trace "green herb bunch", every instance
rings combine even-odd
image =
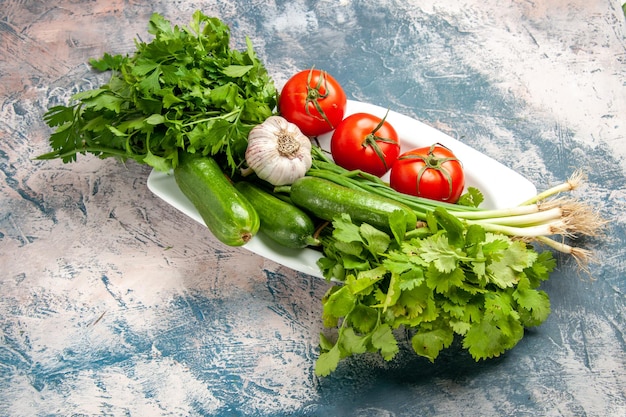
[[[477,360],[496,357],[515,346],[523,338],[524,328],[540,325],[550,314],[550,301],[548,295],[538,288],[542,281],[547,280],[556,263],[549,251],[538,253],[526,242],[503,235],[488,232],[480,225],[464,226],[458,219],[442,208],[435,208],[421,227],[404,235],[401,230],[389,235],[365,223],[356,226],[346,214],[332,222],[332,234],[324,236],[324,256],[318,263],[326,278],[341,281],[340,285],[331,287],[323,300],[323,318],[325,327],[337,329],[333,336],[321,335],[321,353],[316,364],[315,374],[325,377],[335,370],[341,360],[352,355],[373,352],[380,354],[385,360],[392,360],[399,350],[395,332],[405,330],[410,335],[413,351],[433,362],[442,349],[449,347],[457,336],[462,338],[462,345]]]
[[[220,20],[196,11],[187,27],[174,26],[159,14],[154,13],[149,22],[149,33],[155,36],[150,43],[136,41],[136,52],[131,56],[105,54],[101,59],[90,59],[90,64],[99,71],[113,71],[110,81],[102,87],[73,95],[71,104],[51,107],[44,117],[45,122],[56,129],[49,139],[53,152],[42,155],[37,159],[61,158],[65,162],[75,161],[78,154],[91,153],[101,158],[116,157],[123,160],[132,159],[162,171],[167,171],[177,166],[179,151],[215,156],[223,168],[233,171],[243,162],[248,133],[253,126],[260,123],[273,114],[277,98],[277,91],[263,64],[255,54],[250,40],[246,37],[247,51],[238,51],[230,48],[230,28]]]

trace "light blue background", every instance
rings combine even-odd
[[[0,13],[0,301],[0,416],[79,416],[86,415],[179,416],[621,416],[626,415],[625,339],[626,109],[626,26],[619,5],[608,0],[527,2],[504,1],[257,1],[222,2],[162,1],[107,2],[65,1],[50,3],[3,1]],[[515,349],[497,359],[476,363],[455,344],[433,364],[414,355],[407,342],[391,364],[366,356],[345,361],[333,375],[322,380],[312,376],[322,318],[320,300],[329,285],[324,281],[294,272],[241,249],[224,247],[198,225],[149,193],[145,186],[149,168],[86,157],[71,165],[30,159],[46,151],[48,130],[40,119],[44,111],[80,89],[91,88],[106,79],[90,71],[85,61],[104,52],[132,53],[134,37],[148,38],[145,28],[152,11],[185,25],[196,8],[220,17],[231,26],[234,44],[242,48],[247,34],[279,86],[295,71],[313,66],[327,70],[343,84],[350,98],[390,108],[434,126],[523,174],[541,190],[566,179],[577,167],[585,170],[589,180],[577,193],[610,220],[604,239],[588,239],[581,244],[594,251],[598,263],[590,265],[592,278],[578,272],[572,260],[560,256],[558,269],[544,286],[552,301],[552,314],[542,326],[530,331]]]

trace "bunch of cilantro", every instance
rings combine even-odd
[[[74,94],[70,104],[51,107],[44,116],[45,123],[56,129],[50,138],[51,151],[37,159],[61,158],[65,163],[75,161],[78,154],[91,153],[101,158],[116,157],[124,160],[131,159],[162,171],[167,171],[177,166],[179,151],[214,156],[223,169],[235,170],[243,161],[249,132],[253,126],[262,122],[271,115],[276,104],[277,92],[273,82],[262,63],[255,54],[250,40],[246,37],[247,51],[238,51],[230,48],[230,28],[217,18],[196,11],[187,27],[174,26],[157,13],[153,14],[149,22],[149,33],[155,36],[149,43],[136,41],[136,52],[131,56],[104,54],[103,58],[89,60],[92,67],[100,71],[112,71],[109,83],[99,88]]]
[[[550,251],[538,253],[529,244],[504,235],[487,232],[479,225],[465,226],[455,217],[440,207],[431,212],[423,226],[405,235],[401,229],[389,234],[366,223],[357,225],[345,214],[332,223],[332,232],[323,237],[324,256],[317,262],[326,278],[342,282],[330,288],[323,300],[323,320],[325,326],[336,330],[330,335],[321,334],[321,353],[316,363],[315,374],[325,377],[335,370],[341,360],[352,355],[370,352],[378,353],[386,360],[392,360],[399,350],[397,332],[408,332],[414,352],[433,362],[442,350],[450,346],[456,337],[462,338],[462,345],[475,360],[496,357],[515,346],[523,336],[524,328],[540,325],[550,314],[549,296],[538,288],[556,266]]]

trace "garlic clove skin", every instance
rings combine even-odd
[[[300,131],[296,125],[279,116],[271,116],[262,123],[256,126],[251,130],[248,136],[248,144],[245,154],[246,163],[256,174],[260,178],[275,186],[292,184],[296,179],[303,177],[310,168],[312,163],[310,139]]]

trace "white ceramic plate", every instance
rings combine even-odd
[[[482,206],[488,208],[501,208],[515,206],[536,195],[537,190],[533,184],[516,172],[498,162],[436,129],[409,117],[390,111],[386,119],[397,130],[402,146],[402,151],[430,145],[437,142],[451,149],[463,164],[466,176],[466,187],[472,186],[478,188],[483,193],[485,200]],[[323,277],[315,262],[321,257],[320,252],[308,248],[297,250],[282,247],[260,233],[243,247],[252,252],[292,269],[318,277]],[[147,179],[147,186],[154,194],[204,226],[203,220],[192,204],[180,191],[174,179],[173,175],[153,170]],[[370,104],[353,101],[348,101],[346,116],[358,112],[367,112],[383,118],[387,110],[381,107]],[[327,134],[319,137],[321,147],[328,150],[331,134]]]

